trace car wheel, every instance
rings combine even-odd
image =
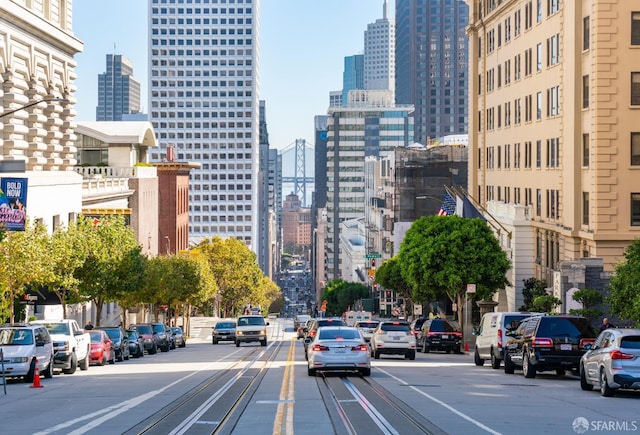
[[[380,351],[376,350],[374,353],[374,358],[376,359],[380,359]]]
[[[131,356],[128,346],[127,348],[127,352],[125,357],[124,355],[124,359],[126,360],[129,360]]]
[[[70,367],[66,369],[64,369],[61,371],[65,374],[71,374],[75,373],[77,366],[77,359],[75,354],[74,352],[71,356],[71,360]]]
[[[106,357],[103,352],[103,354],[99,361],[98,360],[98,365],[103,366],[105,365]]]
[[[515,370],[515,367],[510,358],[509,354],[505,352],[504,364],[504,368],[505,374],[513,374]]]
[[[586,373],[583,365],[581,365],[580,368],[580,386],[582,390],[586,391],[590,391],[593,389],[593,385],[589,384],[587,381],[586,377]]]
[[[525,350],[523,361],[523,375],[527,378],[534,378],[536,374],[536,372],[535,367],[531,364],[528,353]]]
[[[91,350],[87,349],[87,352],[84,358],[79,362],[79,366],[82,371],[84,371],[88,370],[90,364],[89,361],[89,355],[90,351]]]
[[[235,342],[236,347],[239,347],[240,345],[240,343],[237,339]]]
[[[113,352],[112,355],[111,359],[108,361],[110,365],[116,364],[115,363],[116,361],[115,352]]]
[[[316,375],[316,369],[308,368],[308,376],[310,376],[315,377]]]
[[[158,350],[157,345],[154,343],[151,349],[149,350],[149,354],[156,354]]]
[[[214,338],[212,340],[212,344],[215,345],[219,344],[218,343],[218,340]]]
[[[185,348],[186,346],[186,339],[185,342],[184,340],[180,346],[181,348]]]
[[[559,376],[564,376],[566,373],[567,372],[563,369],[556,369],[556,375]]]
[[[494,369],[499,369],[500,367],[500,359],[497,358],[493,349],[491,349],[491,367]]]
[[[416,355],[415,351],[412,351],[408,353],[407,356],[409,360],[415,360],[416,356]]]
[[[261,346],[265,347],[263,346],[267,346],[267,340],[265,339],[266,340],[262,340],[260,341],[261,345]]]
[[[116,354],[116,361],[120,362],[124,360],[122,351],[118,354]]]
[[[54,356],[52,355],[49,363],[46,369],[42,373],[45,378],[50,379],[53,377],[53,366]],[[88,355],[87,358],[88,360]]]
[[[477,348],[476,347],[474,354],[474,362],[476,366],[483,366],[485,361],[484,359],[480,358],[479,353]]]
[[[604,368],[601,368],[600,373],[600,391],[602,396],[607,397],[612,397],[614,394],[615,390],[608,385],[608,383],[606,373]]]
[[[361,370],[361,375],[364,376],[370,376],[371,374],[371,368],[365,368]]]
[[[144,357],[144,347],[142,346],[138,348],[139,352],[139,357]]]
[[[447,349],[445,350],[446,354],[450,354],[451,353],[451,349]]]

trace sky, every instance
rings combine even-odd
[[[364,53],[364,33],[368,24],[382,18],[383,0],[261,0],[259,40],[260,51],[259,68],[259,100],[266,100],[266,112],[270,146],[279,150],[292,145],[297,138],[312,144],[314,140],[314,116],[327,114],[330,91],[341,90],[344,57]],[[141,83],[142,92],[141,99],[142,111],[148,114],[148,49],[147,0],[74,0],[73,5],[73,29],[75,36],[84,43],[83,52],[76,55],[76,108],[78,121],[95,121],[98,75],[106,70],[106,54],[121,54],[133,62],[133,76]],[[395,1],[389,0],[389,13],[392,18]]]

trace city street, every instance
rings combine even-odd
[[[525,379],[519,371],[510,376],[489,366],[475,367],[472,354],[418,353],[414,361],[387,355],[372,361],[372,377],[328,375],[311,378],[307,374],[302,340],[296,340],[290,319],[270,319],[268,347],[246,343],[237,348],[231,341],[212,346],[210,338],[211,319],[195,318],[187,347],[101,367],[91,366],[88,370],[41,380],[43,388],[29,388],[30,384],[10,381],[0,399],[2,405],[1,430],[2,434],[75,434],[90,433],[113,434],[225,433],[242,434],[393,434],[433,433],[470,434],[476,433],[561,434],[583,433],[582,426],[586,420],[587,430],[639,432],[640,393],[620,393],[612,398],[602,398],[598,392],[581,392],[577,377],[540,374],[533,379]]]

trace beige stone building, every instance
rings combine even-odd
[[[470,2],[469,53],[470,64],[469,119],[469,192],[499,223],[497,234],[514,265],[510,280],[516,289],[529,276],[545,279],[553,288],[584,285],[584,266],[601,257],[605,276],[623,257],[624,248],[640,236],[640,84],[640,3],[627,0],[486,0]],[[517,308],[518,292],[508,288],[509,308]]]

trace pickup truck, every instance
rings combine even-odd
[[[89,366],[90,344],[90,334],[83,331],[75,320],[71,319],[63,319],[61,320],[45,320],[33,321],[31,323],[44,325],[48,330],[52,338],[54,346],[54,369],[60,370],[65,374],[73,374],[78,366],[82,370],[87,370]]]

